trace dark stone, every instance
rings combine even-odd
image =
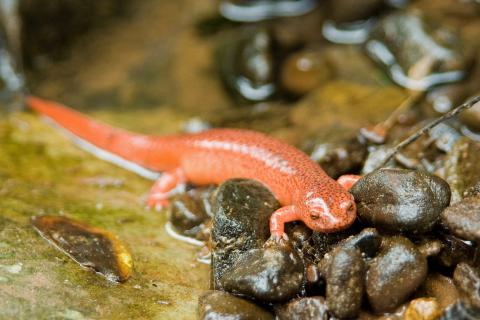
[[[233,179],[225,182],[219,187],[214,201],[213,210],[214,214],[212,236],[212,271],[214,286],[216,288],[222,288],[219,280],[225,271],[233,265],[239,258],[240,254],[254,248],[260,248],[270,236],[269,225],[269,220],[270,216],[275,210],[279,208],[279,203],[268,189],[258,182],[252,180],[238,179]]]
[[[427,260],[417,249],[413,243],[405,237],[395,236],[383,240],[380,252],[371,262],[367,274],[366,289],[369,302],[375,312],[379,313],[392,311],[401,304],[422,284],[426,277],[427,273]]]
[[[469,241],[465,241],[450,234],[441,234],[440,239],[442,242],[442,249],[440,253],[436,258],[437,262],[441,265],[447,267],[452,267],[456,266],[459,262],[472,262],[475,257],[475,253],[476,247]]]
[[[376,229],[372,228],[366,228],[358,234],[350,237],[342,241],[340,245],[346,248],[355,248],[359,250],[365,257],[373,257],[377,252],[380,247],[382,240],[382,238]]]
[[[379,169],[363,177],[352,187],[351,192],[354,196],[357,203],[357,212],[361,220],[376,227],[391,231],[418,233],[423,233],[431,230],[439,218],[441,212],[450,202],[450,190],[448,184],[440,178],[425,172],[401,169]]]
[[[202,232],[205,227],[209,219],[212,215],[211,208],[211,196],[214,190],[213,188],[196,188],[174,196],[170,200],[170,214],[169,219],[176,230],[186,236],[193,237],[202,240],[208,240],[201,237],[206,233]]]
[[[474,186],[480,182],[480,143],[474,141],[466,137],[463,137],[456,142],[451,152],[448,153],[445,162],[445,180],[450,184],[452,195],[452,203],[457,202],[463,198],[463,195],[466,190]]]
[[[226,87],[235,99],[241,102],[256,102],[268,100],[274,96],[277,92],[277,88],[274,81],[275,75],[275,63],[273,53],[273,39],[270,32],[266,28],[252,27],[241,29],[241,33],[235,33],[228,37],[218,50],[219,71],[222,79]]]
[[[441,215],[442,223],[455,235],[461,238],[474,241],[478,243],[480,242],[480,196],[472,196],[474,197],[469,197],[462,200],[445,209]]]
[[[478,269],[474,268],[470,265],[465,263],[459,263],[455,269],[453,277],[455,285],[456,285],[460,293],[462,299],[468,302],[468,303],[476,308],[480,309],[480,273]]]
[[[198,319],[203,320],[273,320],[274,318],[271,313],[251,302],[222,291],[208,291],[199,297],[198,315]]]
[[[370,39],[366,45],[368,54],[386,68],[393,80],[399,84],[410,89],[426,90],[435,85],[459,81],[465,77],[470,61],[463,49],[461,39],[457,33],[431,19],[427,19],[418,11],[400,11],[386,16],[375,26],[370,35]],[[392,58],[385,59],[388,50]],[[428,77],[435,74],[435,77]],[[455,72],[453,77],[451,72]]]
[[[275,311],[278,320],[328,320],[329,318],[327,311],[328,311],[327,305],[325,299],[319,296],[315,296],[311,297],[307,297],[295,299],[282,306],[276,308]]]
[[[327,174],[333,178],[337,178],[341,175],[359,171],[364,161],[367,154],[366,146],[355,138],[353,139],[314,144],[309,152],[312,159],[318,163],[324,170]]]
[[[358,315],[361,306],[362,298],[364,293],[365,273],[365,265],[360,251],[354,248],[347,248],[341,247],[334,252],[329,267],[326,279],[327,286],[326,291],[326,297],[329,310],[335,316],[341,318],[352,318]]]
[[[304,265],[302,260],[296,252],[288,243],[284,242],[278,244],[273,241],[266,243],[265,248],[257,249],[252,249],[240,257],[228,271],[223,276],[220,280],[222,287],[227,291],[261,301],[268,302],[278,302],[287,300],[293,297],[300,292],[304,283]]]

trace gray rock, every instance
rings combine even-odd
[[[208,291],[199,297],[198,316],[198,320],[273,320],[273,315],[269,312],[251,302],[222,291]]]
[[[422,284],[426,277],[427,273],[427,260],[417,249],[413,243],[405,237],[396,236],[383,240],[380,252],[371,262],[367,274],[366,289],[369,302],[375,312],[380,313],[392,311],[401,304]]]
[[[361,220],[376,227],[391,231],[422,233],[430,231],[439,218],[441,212],[450,202],[450,190],[448,185],[443,179],[425,172],[401,169],[379,169],[363,177],[352,187],[351,192],[357,201],[357,212]]]
[[[219,187],[214,201],[213,210],[214,214],[212,236],[212,275],[215,288],[221,288],[219,280],[225,271],[232,266],[242,253],[254,248],[260,248],[270,236],[269,225],[269,220],[270,216],[279,206],[278,202],[270,191],[258,182],[252,180],[238,179],[233,179],[225,182]]]
[[[267,243],[264,248],[258,249],[253,249],[241,256],[230,269],[226,272],[220,280],[222,287],[227,291],[265,302],[278,302],[287,300],[293,297],[300,292],[304,283],[304,265],[302,260],[296,252],[289,244],[285,242],[278,244],[272,241]]]
[[[472,196],[464,199],[447,208],[442,212],[441,217],[442,223],[455,235],[464,239],[480,242],[480,196]]]

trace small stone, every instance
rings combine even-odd
[[[309,148],[310,157],[319,164],[326,173],[333,178],[337,178],[342,175],[358,171],[361,167],[365,159],[367,153],[366,146],[359,142],[356,138],[350,139],[339,139],[339,141],[335,141],[318,143],[310,143],[314,145]]]
[[[425,292],[425,296],[434,297],[440,305],[442,309],[444,309],[455,303],[458,299],[459,295],[458,291],[451,278],[442,275],[437,273],[432,273],[434,274],[429,274],[423,286],[423,292]]]
[[[453,147],[452,151],[448,153],[445,162],[445,180],[450,184],[452,195],[452,203],[455,203],[462,199],[465,191],[471,187],[475,186],[480,180],[480,143],[474,141],[466,137],[463,137],[457,141]]]
[[[480,309],[480,272],[468,264],[464,263],[459,263],[456,268],[454,272],[453,279],[460,293],[461,297],[471,305],[476,308]]]
[[[469,262],[473,261],[475,257],[475,253],[476,249],[474,244],[470,241],[466,241],[459,238],[453,235],[449,234],[441,234],[440,239],[442,242],[442,249],[440,253],[436,258],[439,264],[448,267],[452,267],[456,266],[459,262]]]
[[[383,240],[380,252],[371,262],[367,273],[366,289],[369,302],[375,312],[379,313],[392,311],[406,300],[422,283],[425,279],[427,274],[427,259],[421,254],[413,243],[405,237],[395,236]]]
[[[222,288],[219,280],[225,271],[233,265],[239,258],[240,254],[254,248],[260,248],[270,236],[269,225],[269,218],[274,211],[279,208],[279,204],[275,197],[268,189],[258,182],[252,180],[238,179],[233,179],[225,182],[219,187],[214,201],[213,208],[214,213],[212,235],[212,273],[215,288]]]
[[[329,67],[325,58],[322,54],[321,50],[310,49],[299,52],[292,55],[286,59],[281,68],[281,82],[283,87],[289,92],[295,95],[301,96],[329,80],[332,76],[332,72]]]
[[[403,320],[436,320],[442,314],[442,310],[438,302],[433,298],[418,298],[420,299],[415,299],[410,302],[405,312]]]
[[[276,315],[279,320],[328,320],[329,318],[327,311],[328,311],[327,305],[325,299],[319,296],[312,297],[308,297],[295,299],[280,307],[276,307]]]
[[[198,319],[203,320],[273,320],[273,315],[269,312],[251,302],[222,291],[208,291],[199,297],[198,315]]]
[[[413,90],[426,90],[436,85],[455,82],[465,78],[470,58],[465,55],[460,37],[457,33],[431,19],[427,19],[421,12],[413,10],[403,10],[386,16],[375,26],[366,45],[367,53],[387,70],[394,81],[400,85]]]
[[[459,237],[464,239],[474,241],[480,244],[480,196],[474,196],[463,199],[444,210],[441,215],[442,222],[450,231],[450,232]]]
[[[223,276],[220,280],[221,285],[226,291],[266,302],[275,302],[284,301],[292,298],[299,293],[304,283],[304,266],[302,260],[296,252],[289,244],[285,242],[278,244],[273,241],[269,241],[264,248],[251,250],[239,257],[232,267]]]
[[[357,316],[360,310],[362,299],[364,293],[365,271],[365,265],[360,251],[358,249],[341,247],[333,253],[326,279],[327,286],[326,291],[327,304],[330,312],[337,317],[342,318],[351,318]]]
[[[347,248],[355,248],[359,250],[365,257],[373,257],[377,252],[380,247],[382,240],[382,238],[376,229],[372,228],[366,228],[356,235],[351,236],[341,242],[341,246],[342,245]]]
[[[369,224],[389,231],[423,233],[431,230],[439,218],[441,212],[450,202],[450,190],[448,184],[439,177],[420,171],[400,169],[379,169],[363,177],[352,187],[351,191],[357,203],[357,212],[361,220]]]
[[[133,267],[133,260],[130,253],[122,242],[112,233],[102,229],[93,227],[66,217],[44,215],[46,216],[36,216],[32,218],[31,222],[41,236],[82,266],[93,270],[107,279],[114,282],[124,282],[131,276]]]
[[[472,307],[468,305],[461,301],[459,301],[448,308],[447,308],[438,320],[476,320],[480,319],[480,310]]]
[[[170,214],[169,219],[177,231],[186,236],[192,237],[201,240],[208,240],[200,237],[204,235],[202,231],[205,227],[211,215],[212,216],[210,199],[214,189],[212,188],[196,188],[180,194],[174,195],[170,200]]]

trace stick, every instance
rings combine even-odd
[[[410,144],[416,140],[421,136],[436,126],[440,123],[453,117],[457,115],[465,110],[470,108],[480,101],[480,96],[476,96],[463,104],[454,108],[447,113],[431,122],[416,132],[399,143],[389,152],[387,156],[382,162],[376,169],[378,169],[386,165],[401,149]]]

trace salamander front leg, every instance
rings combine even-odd
[[[300,220],[300,215],[298,210],[295,206],[291,205],[287,206],[281,208],[277,210],[271,215],[270,220],[270,227],[271,237],[277,242],[283,239],[287,240],[288,238],[284,230],[284,224],[288,222],[297,221],[295,220]]]
[[[343,175],[338,178],[337,181],[342,187],[347,190],[347,191],[351,189],[351,187],[362,177],[358,175],[348,174],[347,175]]]
[[[187,182],[184,172],[181,168],[176,168],[176,169],[163,173],[161,177],[157,180],[150,190],[150,194],[148,199],[147,204],[150,208],[154,208],[158,211],[167,206],[168,206],[169,202],[168,198],[172,190],[176,188],[178,185],[183,184]]]

